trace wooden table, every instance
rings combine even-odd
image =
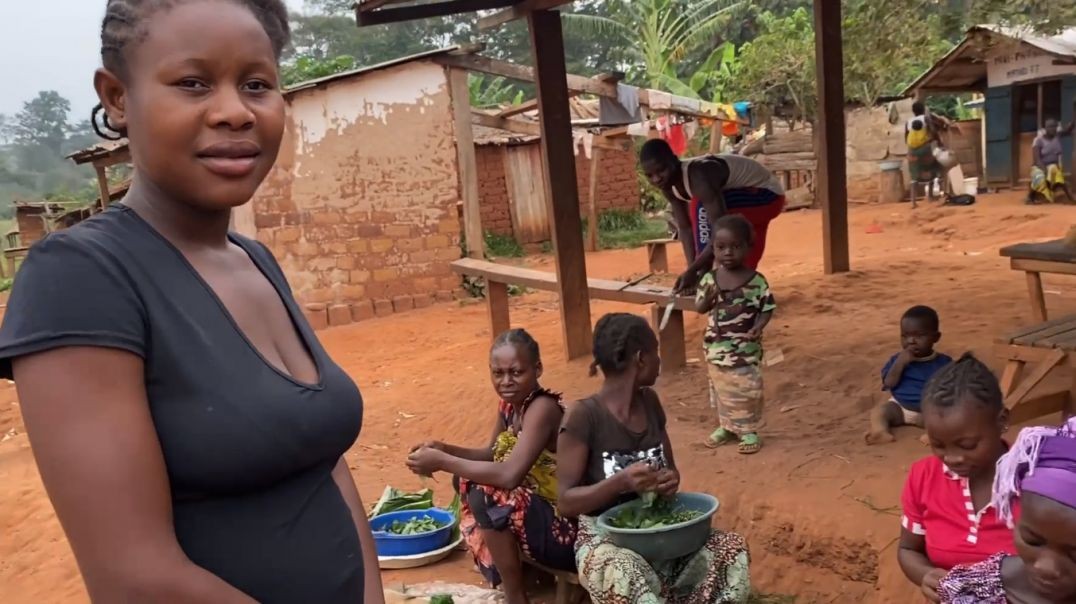
[[[1000,250],[1001,256],[1010,258],[1011,269],[1026,272],[1027,285],[1032,307],[1032,316],[1035,321],[1042,322],[1047,321],[1048,317],[1040,273],[1076,275],[1076,249],[1066,246],[1061,239],[1040,243],[1024,243],[1008,246]]]
[[[1055,412],[1060,411],[1062,420],[1076,412],[1076,334],[1076,314],[1036,324],[998,338],[995,342],[995,354],[1005,361],[1006,365],[1000,383],[1006,406],[1011,412],[1010,419],[1014,424]],[[1059,371],[1067,373],[1068,383],[1060,389],[1046,390],[1037,387],[1049,377]],[[1037,395],[1031,395],[1037,388]]]

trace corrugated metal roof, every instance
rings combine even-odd
[[[1029,29],[986,24],[969,28],[963,40],[949,51],[905,89],[904,96],[912,95],[918,89],[928,89],[940,87],[973,90],[985,87],[987,58],[989,46],[982,44],[983,38],[1004,38],[1014,43],[1028,45],[1063,59],[1076,60],[1076,27],[1067,29],[1056,35],[1047,37],[1035,33]]]
[[[297,92],[313,88],[336,81],[348,79],[415,61],[443,55],[460,50],[459,45],[428,51],[395,59],[374,65],[366,66],[320,78],[299,83],[284,89],[284,96]]]
[[[127,145],[126,139],[122,139],[117,141],[104,141],[87,148],[77,151],[67,156],[67,158],[73,160],[76,164],[80,164],[88,163],[107,156],[117,151],[123,150]]]

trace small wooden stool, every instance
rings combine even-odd
[[[1060,411],[1063,419],[1076,413],[1076,315],[1071,315],[1025,328],[996,340],[995,353],[1007,361],[1000,384],[1005,400],[1005,406],[1011,411],[1011,422],[1016,423]],[[1055,370],[1064,367],[1068,368],[1072,375],[1069,388],[1043,394],[1031,399],[1027,398],[1030,392]],[[1029,362],[1034,364],[1030,372],[1024,375]]]
[[[649,269],[651,273],[668,273],[668,260],[667,245],[676,242],[676,239],[666,238],[643,241],[647,249]]]
[[[555,604],[578,604],[589,600],[586,590],[581,587],[577,574],[570,572],[553,569],[545,566],[525,556],[521,552],[520,556],[522,562],[552,576],[555,581],[556,588],[555,597]]]

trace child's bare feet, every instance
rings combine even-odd
[[[865,440],[868,445],[874,445],[890,443],[896,440],[895,436],[890,432],[886,430],[880,431],[869,431],[864,436]]]

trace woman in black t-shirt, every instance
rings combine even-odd
[[[558,442],[558,503],[561,514],[579,517],[576,558],[580,580],[596,604],[628,601],[646,604],[662,602],[689,602],[693,604],[746,602],[750,592],[747,548],[742,536],[713,530],[705,546],[690,557],[652,565],[633,551],[617,547],[598,530],[595,519],[600,513],[641,493],[652,492],[668,497],[678,492],[680,479],[666,427],[666,417],[656,392],[652,388],[661,370],[657,337],[643,318],[633,314],[615,313],[600,318],[594,334],[592,374],[600,367],[605,379],[597,394],[576,404],[565,417]]]
[[[287,10],[280,0],[152,2],[148,0],[108,1],[102,31],[102,66],[94,81],[105,114],[104,128],[128,139],[135,171],[125,201],[67,230],[53,233],[33,247],[20,271],[0,331],[0,375],[15,378],[30,442],[44,483],[73,550],[92,600],[101,602],[330,603],[383,602],[375,549],[363,507],[343,455],[357,438],[362,421],[362,399],[353,381],[330,359],[304,319],[272,254],[261,244],[228,232],[231,209],[248,202],[275,162],[284,130],[285,111],[276,61],[288,38]]]

